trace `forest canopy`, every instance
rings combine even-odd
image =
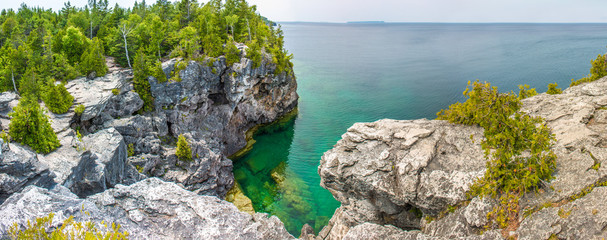
[[[256,5],[251,6],[244,0],[211,0],[202,4],[195,0],[183,0],[172,2],[168,0],[158,0],[150,5],[144,0],[126,8],[118,5],[109,6],[108,0],[89,0],[87,5],[80,7],[71,5],[69,1],[58,11],[22,4],[18,10],[4,9],[0,12],[0,91],[16,91],[22,98],[18,113],[13,114],[9,131],[14,140],[29,145],[39,152],[47,153],[58,147],[58,142],[39,103],[42,99],[50,111],[59,114],[67,112],[73,106],[73,98],[63,85],[68,81],[83,76],[104,76],[108,71],[105,57],[110,56],[120,67],[133,69],[133,86],[145,102],[143,111],[153,110],[153,98],[149,92],[148,76],[153,76],[161,82],[168,80],[161,67],[161,62],[170,58],[182,58],[181,65],[186,65],[188,60],[209,61],[224,55],[229,66],[239,61],[243,55],[237,46],[248,45],[247,55],[253,62],[253,67],[259,67],[264,56],[276,66],[274,74],[292,73],[291,55],[284,49],[282,30],[257,13]],[[77,108],[81,114],[83,109]]]
[[[23,3],[18,10],[5,9],[0,12],[0,85],[0,91],[14,90],[19,91],[22,87],[22,79],[28,74],[36,76],[36,83],[43,91],[50,79],[66,81],[95,72],[96,76],[103,76],[108,70],[104,64],[105,56],[112,56],[120,66],[131,68],[136,54],[141,52],[151,63],[174,57],[181,57],[194,60],[209,57],[230,56],[233,63],[234,43],[245,43],[254,53],[248,52],[247,55],[254,56],[255,66],[259,66],[261,58],[257,57],[262,51],[271,54],[271,59],[276,65],[276,73],[291,70],[291,56],[283,47],[283,38],[281,29],[257,13],[256,5],[251,6],[244,0],[211,0],[205,3],[200,3],[196,0],[184,0],[172,2],[168,0],[158,0],[150,5],[144,0],[126,8],[118,5],[110,6],[107,0],[89,0],[87,5],[82,7],[74,6],[68,1],[58,11],[36,7],[29,7]],[[37,92],[39,98],[44,92]]]

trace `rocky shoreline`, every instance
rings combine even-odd
[[[180,74],[180,81],[159,82],[153,76],[148,78],[155,109],[151,112],[141,113],[143,102],[133,90],[131,70],[119,68],[109,59],[110,72],[105,76],[92,79],[84,77],[70,81],[65,87],[75,98],[75,105],[65,114],[47,113],[62,145],[55,151],[46,155],[36,154],[27,147],[12,143],[3,143],[0,160],[0,236],[6,236],[9,227],[16,223],[24,227],[28,220],[54,213],[53,223],[60,223],[71,215],[76,221],[117,222],[135,239],[293,239],[278,218],[259,213],[249,214],[241,212],[232,204],[222,200],[233,186],[232,163],[227,157],[247,145],[245,132],[254,126],[271,122],[296,109],[298,97],[296,91],[297,85],[292,70],[274,75],[275,66],[266,54],[260,67],[254,68],[251,60],[244,58],[231,66],[227,66],[225,58],[207,59],[203,62],[189,61],[184,69],[174,73],[175,64],[181,59],[171,59],[161,65],[168,79],[172,74]],[[8,114],[18,101],[19,96],[6,91],[0,95],[0,119],[5,130],[8,126]],[[181,161],[175,154],[176,137],[184,134],[192,148],[193,161]],[[85,110],[80,116],[73,111],[78,104],[85,105]],[[238,48],[244,52],[247,46],[242,45]]]
[[[249,213],[239,211],[233,204],[221,199],[243,199],[237,191],[227,194],[234,184],[231,161],[227,157],[245,149],[255,126],[272,122],[297,110],[296,82],[292,73],[273,74],[274,66],[266,57],[259,68],[252,68],[252,62],[245,58],[232,66],[226,66],[224,58],[206,62],[189,61],[186,68],[179,72],[182,81],[160,82],[149,76],[155,111],[140,113],[143,102],[133,90],[131,70],[118,68],[109,61],[110,74],[93,79],[81,78],[69,82],[65,87],[86,110],[79,116],[72,109],[66,114],[48,114],[62,146],[52,153],[40,155],[19,144],[2,142],[0,160],[0,235],[4,237],[14,222],[24,227],[28,220],[54,213],[56,225],[72,215],[76,221],[117,222],[135,239],[293,239],[277,217],[255,212],[245,200],[238,204]],[[544,183],[538,192],[526,194],[520,200],[519,219],[505,230],[489,223],[488,214],[499,202],[489,197],[469,198],[466,193],[473,182],[485,173],[486,162],[481,145],[483,131],[480,127],[459,125],[437,120],[380,120],[375,122],[354,124],[334,147],[323,155],[318,169],[322,185],[342,204],[324,229],[316,236],[306,225],[302,230],[302,239],[596,239],[607,237],[607,204],[603,200],[607,190],[607,143],[607,77],[593,82],[572,87],[557,95],[540,94],[523,100],[522,112],[544,118],[557,139],[552,149],[557,155],[557,168],[552,181]],[[4,130],[8,125],[8,114],[18,101],[17,94],[6,92],[0,95],[0,121]],[[174,153],[177,135],[185,135],[192,147],[193,161],[180,161]],[[173,58],[162,65],[165,74],[170,77],[178,60]]]
[[[599,239],[607,237],[607,206],[604,200],[606,190],[607,170],[604,163],[607,159],[607,77],[593,82],[572,87],[557,95],[540,94],[523,100],[522,111],[532,116],[542,116],[555,135],[556,141],[552,148],[558,157],[554,180],[544,183],[538,192],[525,194],[520,202],[519,219],[505,230],[489,223],[487,215],[498,203],[490,197],[468,199],[466,192],[473,181],[485,173],[485,162],[480,144],[483,130],[479,127],[457,125],[437,120],[421,120],[405,121],[384,119],[371,123],[357,123],[348,130],[334,148],[323,155],[319,169],[321,185],[329,190],[342,204],[328,224],[317,237],[309,234],[308,238],[327,239],[505,239]]]

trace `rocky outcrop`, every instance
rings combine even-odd
[[[105,190],[125,181],[126,177],[126,170],[127,148],[121,135],[113,128],[109,128],[87,136],[83,140],[83,148],[88,150],[81,154],[78,165],[72,169],[72,173],[68,177],[64,183],[72,192],[81,197],[85,197]]]
[[[352,227],[367,221],[380,224],[389,224],[405,229],[420,229],[420,213],[436,215],[448,205],[454,205],[466,199],[465,193],[473,181],[484,174],[485,162],[481,148],[478,144],[482,138],[482,129],[478,127],[455,125],[442,121],[419,120],[411,121],[382,120],[372,123],[358,123],[351,127],[334,147],[323,155],[319,169],[321,185],[329,190],[342,205],[320,235],[332,239],[341,239]]]
[[[234,205],[214,197],[198,195],[189,191],[185,190],[173,183],[168,183],[156,178],[150,178],[129,186],[118,185],[114,188],[99,194],[93,195],[85,199],[80,199],[63,186],[58,186],[50,190],[33,186],[29,186],[23,191],[10,197],[0,208],[0,236],[6,234],[9,227],[15,222],[23,226],[32,218],[46,215],[51,212],[55,213],[53,223],[60,223],[68,217],[73,215],[75,221],[112,222],[121,224],[121,230],[129,232],[129,239],[294,239],[284,228],[283,224],[275,216],[269,217],[265,214],[258,213],[253,216],[249,214],[238,211]]]
[[[48,187],[54,185],[53,174],[46,165],[40,162],[36,154],[17,144],[7,144],[0,140],[0,205],[7,198],[14,193],[21,191],[25,187],[29,185],[34,185],[42,187]]]
[[[547,239],[551,237],[562,239],[599,239],[607,236],[607,213],[600,199],[605,194],[607,173],[604,163],[607,158],[607,77],[596,81],[567,89],[562,94],[554,95],[542,94],[523,100],[522,112],[544,118],[557,139],[552,149],[557,154],[557,168],[552,181],[543,185],[539,192],[524,195],[520,202],[520,214],[518,226],[507,231],[497,229],[485,231],[485,227],[488,223],[487,214],[497,205],[496,201],[488,197],[468,200],[465,195],[471,182],[484,174],[485,162],[481,148],[482,128],[450,124],[443,121],[431,120],[400,121],[394,120],[382,120],[372,123],[358,123],[351,127],[334,148],[323,155],[319,169],[321,185],[329,190],[342,205],[318,237],[325,239],[349,239],[372,235],[378,238],[423,239],[431,238],[500,239],[507,237],[517,237],[521,239]],[[424,216],[443,216],[430,222]]]
[[[207,59],[203,62],[190,61],[183,63],[178,58],[165,62],[162,66],[167,78],[179,77],[178,81],[171,81],[160,82],[153,77],[149,77],[151,95],[154,97],[154,111],[141,115],[129,116],[133,111],[120,112],[120,104],[130,98],[123,91],[129,87],[122,87],[123,92],[114,98],[110,99],[104,111],[91,121],[93,125],[89,127],[90,131],[113,127],[123,135],[126,143],[139,158],[133,158],[131,163],[137,166],[146,175],[159,177],[165,180],[179,183],[189,190],[203,194],[224,197],[233,184],[232,162],[226,157],[246,145],[245,132],[255,125],[271,122],[295,108],[297,103],[296,82],[292,73],[274,74],[274,65],[266,58],[258,68],[253,68],[250,60],[245,58],[229,67],[222,56],[216,59]],[[193,161],[179,161],[175,154],[175,142],[178,135],[185,135],[192,148]],[[174,71],[177,64],[186,66],[183,70]]]

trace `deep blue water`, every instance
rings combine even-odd
[[[375,121],[383,118],[402,119],[435,118],[435,113],[455,102],[464,100],[462,94],[468,81],[489,81],[501,91],[518,91],[518,84],[529,84],[540,92],[546,92],[548,83],[556,82],[565,89],[573,77],[579,79],[589,73],[590,61],[607,50],[607,24],[434,24],[430,23],[400,24],[331,24],[287,23],[282,25],[285,37],[285,46],[294,56],[293,62],[300,96],[298,117],[288,125],[256,135],[254,149],[245,157],[235,162],[235,176],[246,194],[253,200],[256,210],[276,215],[284,221],[289,231],[297,237],[303,223],[308,223],[318,231],[332,215],[339,204],[328,191],[320,187],[317,169],[322,154],[331,148],[345,131],[355,122]]]

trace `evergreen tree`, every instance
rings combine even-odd
[[[226,60],[226,64],[229,66],[233,65],[235,63],[240,61],[240,52],[233,42],[234,41],[228,41],[228,42],[226,45],[226,54],[225,52]]]
[[[62,37],[62,49],[71,64],[77,63],[88,44],[87,39],[79,29],[71,26],[66,29],[66,35]]]
[[[39,106],[39,105],[35,98],[29,95],[25,95],[9,115],[11,119],[9,126],[9,135],[13,140],[22,144],[30,146],[34,150],[39,153],[48,153],[60,146],[59,141],[49,122],[47,117]]]
[[[178,137],[176,152],[177,157],[181,160],[184,161],[192,160],[192,153],[190,145],[186,138],[182,135],[180,134]]]
[[[56,85],[54,78],[48,81],[45,93],[43,99],[46,106],[50,111],[57,114],[61,114],[66,113],[73,104],[74,97],[68,92],[63,84]]]
[[[82,55],[80,61],[80,68],[82,73],[87,75],[95,70],[97,76],[102,76],[106,74],[108,70],[105,61],[104,51],[103,46],[100,40],[96,36],[89,45],[86,51]]]
[[[143,50],[144,49],[139,49],[134,59],[133,72],[134,76],[133,81],[134,90],[138,93],[140,97],[144,102],[143,111],[152,111],[154,107],[153,105],[154,99],[150,92],[150,85],[147,77],[153,75],[148,66],[149,61]]]

